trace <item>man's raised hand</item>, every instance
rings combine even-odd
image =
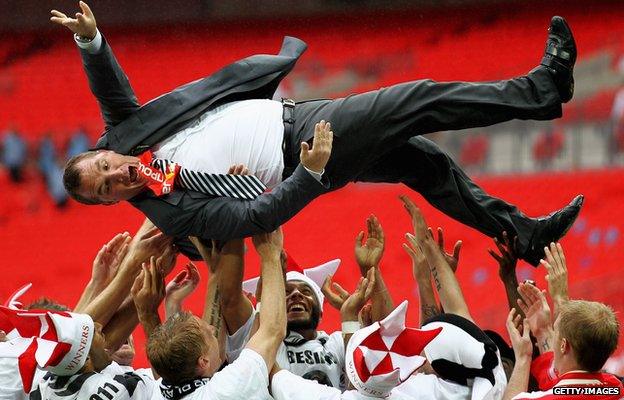
[[[177,274],[167,285],[165,289],[166,294],[165,301],[165,310],[167,317],[172,315],[181,310],[183,301],[195,290],[199,283],[200,277],[197,267],[191,262],[186,265],[186,269]]]
[[[357,235],[355,243],[355,257],[363,275],[369,269],[373,267],[378,267],[384,251],[384,244],[385,242],[383,229],[377,218],[372,214],[367,220],[367,237],[363,244],[364,232],[362,231]]]
[[[569,299],[568,290],[568,275],[566,262],[562,246],[558,243],[551,243],[549,247],[545,247],[546,260],[540,260],[541,264],[545,267],[548,273],[546,276],[549,292],[555,304],[555,317],[558,313],[558,309],[561,304]]]
[[[114,237],[100,249],[93,262],[91,281],[99,287],[102,288],[106,287],[111,282],[128,251],[131,238],[128,232],[118,234]]]
[[[444,242],[443,229],[440,227],[437,228],[438,234],[438,244],[440,251],[444,256],[447,262],[453,271],[456,272],[458,266],[461,247],[463,242],[459,239],[454,245],[452,254],[446,252]],[[432,228],[429,228],[430,235],[433,236]]]
[[[71,18],[59,11],[55,10],[51,10],[52,17],[49,19],[53,22],[66,27],[78,36],[92,40],[97,35],[97,27],[95,18],[89,6],[84,2],[80,0],[79,5],[82,12],[76,13],[75,18]]]
[[[158,308],[160,304],[165,296],[165,288],[163,271],[156,261],[155,257],[150,257],[149,264],[143,263],[141,273],[137,276],[131,289],[132,298],[135,304],[140,321],[158,315]]]
[[[333,282],[333,275],[328,275],[325,280],[321,288],[323,294],[330,305],[334,308],[339,311],[341,310],[342,306],[350,294],[345,290],[337,283]]]
[[[494,238],[494,241],[501,254],[497,254],[494,250],[488,248],[488,252],[499,264],[499,275],[502,280],[505,281],[512,278],[515,278],[516,274],[517,257],[516,253],[517,249],[517,236],[510,239],[506,231],[503,231],[503,241],[501,242],[498,238]]]
[[[302,142],[301,147],[300,158],[301,162],[307,169],[319,174],[322,173],[329,160],[331,154],[333,138],[333,134],[330,123],[323,120],[315,125],[315,129],[312,149],[307,142]]]

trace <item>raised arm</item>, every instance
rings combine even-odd
[[[146,261],[152,256],[158,256],[165,252],[165,249],[171,244],[171,240],[160,233],[154,227],[148,232],[141,234],[139,238],[135,238],[130,247],[128,254],[124,259],[115,277],[109,285],[91,302],[84,308],[84,313],[88,314],[96,321],[106,326],[112,317],[129,294],[134,280],[140,271],[142,263]]]
[[[271,370],[275,362],[276,353],[286,334],[286,308],[285,285],[280,256],[283,245],[283,238],[281,229],[272,233],[258,235],[253,238],[256,249],[261,258],[262,298],[262,305],[259,316],[260,320],[259,328],[249,341],[246,347],[261,355],[267,364],[267,370]]]
[[[89,6],[84,2],[80,0],[79,5],[81,12],[75,14],[76,18],[72,18],[57,10],[51,10],[51,21],[68,28],[76,35],[76,39],[79,46],[84,68],[88,78],[91,91],[97,99],[107,129],[118,124],[139,109],[139,105],[137,99],[126,75],[120,66],[106,40],[98,31],[95,18]]]
[[[511,308],[506,321],[506,325],[511,341],[514,352],[515,360],[514,368],[507,385],[503,396],[503,400],[510,400],[519,394],[527,391],[529,380],[533,347],[531,341],[529,334],[529,325],[526,320],[522,321],[522,316],[517,314],[515,308]]]
[[[553,351],[553,345],[554,331],[551,316],[550,308],[546,299],[545,293],[532,284],[526,283],[521,283],[517,289],[521,298],[517,301],[519,307],[523,312],[526,317],[525,321],[528,323],[531,332],[536,340],[536,345],[540,354]]]
[[[517,290],[518,286],[518,283],[516,271],[517,260],[516,251],[517,237],[510,239],[505,231],[503,234],[503,240],[502,242],[495,237],[494,241],[500,253],[500,255],[491,249],[488,249],[488,253],[499,263],[499,269],[498,273],[501,280],[503,282],[508,301],[509,308],[515,308],[517,313],[525,316],[522,310],[518,305],[518,301],[520,298]]]
[[[443,253],[434,239],[432,232],[428,230],[425,220],[419,208],[407,196],[399,196],[411,217],[415,234],[419,247],[426,257],[433,277],[436,285],[442,307],[445,312],[458,315],[472,321],[470,314],[458,282],[453,271],[447,261]]]
[[[115,276],[120,266],[128,251],[131,238],[127,232],[118,234],[114,237],[100,249],[93,262],[91,278],[85,287],[79,300],[74,309],[74,312],[81,313],[87,305],[108,286]]]
[[[295,215],[312,200],[328,190],[329,184],[326,176],[320,183],[309,171],[319,173],[323,172],[331,153],[333,137],[329,124],[319,123],[315,129],[313,148],[309,149],[307,143],[302,145],[301,158],[302,162],[291,176],[271,191],[249,201],[223,197],[214,198],[196,193],[183,196],[177,205],[164,204],[154,197],[143,196],[135,198],[134,205],[154,218],[154,222],[167,234],[178,237],[191,236],[224,241],[272,231],[276,229]]]
[[[167,285],[165,289],[165,318],[168,318],[183,309],[183,303],[188,296],[193,293],[200,281],[200,275],[196,266],[190,261],[185,267],[185,269],[179,272]]]
[[[546,260],[541,260],[541,264],[546,268],[547,272],[546,279],[548,283],[548,289],[554,305],[554,320],[558,316],[559,310],[562,305],[569,300],[568,287],[568,277],[566,261],[563,249],[560,243],[551,243],[549,247],[545,247]]]
[[[403,247],[410,257],[412,261],[412,270],[413,276],[417,283],[418,289],[420,309],[419,316],[419,326],[423,325],[431,318],[442,313],[435,296],[434,290],[431,281],[431,272],[426,258],[419,247],[415,236],[407,232],[406,237],[408,244],[403,243]]]
[[[394,307],[392,298],[383,278],[379,265],[385,248],[385,239],[383,229],[377,218],[372,214],[367,220],[367,229],[366,240],[363,241],[364,237],[364,232],[362,231],[357,235],[355,243],[355,257],[362,277],[366,277],[369,271],[373,268],[375,275],[374,280],[375,284],[372,293],[372,306],[371,313],[373,321],[378,321],[383,319],[393,311]]]

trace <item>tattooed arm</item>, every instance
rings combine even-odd
[[[415,235],[414,235],[416,242],[426,258],[437,290],[439,295],[441,306],[445,312],[458,315],[472,321],[470,314],[457,279],[445,256],[434,239],[431,231],[427,229],[427,226],[421,211],[407,196],[401,196],[400,198],[411,217]]]
[[[418,246],[415,236],[406,233],[407,244],[403,243],[403,247],[410,257],[412,261],[412,268],[413,276],[417,283],[418,289],[420,307],[419,326],[421,326],[429,319],[442,313],[436,299],[432,284],[431,273],[426,258]],[[439,286],[439,281],[435,284]]]
[[[236,268],[232,265],[232,258],[239,260],[241,264],[240,273],[242,280],[242,255],[243,243],[242,239],[230,241],[219,251],[214,241],[210,249],[196,237],[188,237],[196,247],[209,268],[211,274],[206,291],[204,311],[202,317],[207,323],[215,328],[215,335],[219,342],[222,359],[225,359],[225,343],[227,332],[225,328],[225,317],[223,311],[222,304],[223,300],[222,296],[224,279],[230,277],[231,270]]]

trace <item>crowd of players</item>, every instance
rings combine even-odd
[[[101,248],[94,261],[91,278],[73,310],[45,298],[22,308],[18,298],[25,288],[17,292],[0,311],[0,399],[81,399],[100,400],[123,399],[375,399],[515,399],[588,398],[620,399],[624,392],[619,377],[600,371],[618,344],[619,325],[612,308],[602,303],[568,298],[568,280],[565,256],[561,244],[551,244],[542,263],[549,288],[542,290],[529,281],[518,283],[515,270],[514,239],[505,235],[495,242],[499,252],[489,250],[500,266],[499,273],[510,303],[506,324],[511,346],[496,332],[482,330],[472,318],[455,275],[462,243],[458,241],[450,254],[445,251],[442,229],[434,235],[417,206],[408,197],[400,197],[414,228],[402,246],[412,259],[413,276],[418,286],[419,321],[417,329],[405,325],[406,300],[393,298],[383,279],[381,262],[386,243],[380,222],[372,215],[367,221],[367,231],[356,236],[355,256],[361,275],[352,294],[331,280],[337,263],[305,270],[293,264],[283,250],[282,230],[253,237],[253,244],[261,262],[261,277],[250,282],[243,282],[245,244],[241,239],[218,245],[191,238],[209,268],[203,316],[197,316],[183,309],[183,302],[200,284],[200,273],[192,262],[181,272],[164,283],[176,263],[177,251],[173,243],[147,220],[134,236],[121,232]],[[134,348],[131,334],[140,323],[148,337],[145,349],[150,365],[142,369],[133,369]],[[339,309],[343,330],[329,334],[316,329],[326,306]],[[164,319],[157,311],[164,301]]]

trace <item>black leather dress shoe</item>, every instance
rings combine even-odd
[[[565,207],[545,217],[538,219],[538,223],[528,248],[522,256],[520,257],[534,266],[538,266],[540,259],[545,258],[544,247],[548,246],[551,242],[556,242],[565,235],[572,226],[579,214],[584,200],[584,195],[578,195]]]
[[[552,73],[562,102],[566,103],[572,98],[574,90],[574,85],[573,70],[577,55],[577,51],[575,41],[571,31],[564,18],[555,15],[551,20],[548,37],[544,54],[541,64],[546,67]]]

